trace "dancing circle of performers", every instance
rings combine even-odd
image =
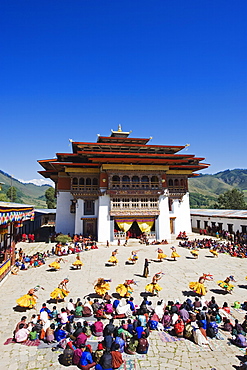
[[[64,259],[62,258],[57,258],[55,261],[50,264],[49,265],[50,268],[57,271],[58,270],[60,269],[60,263],[61,261],[65,263]]]
[[[133,279],[131,280],[125,280],[124,284],[119,284],[116,288],[116,292],[121,296],[119,297],[129,298],[132,294],[134,290],[131,287],[132,283],[133,284],[137,285],[135,281]]]
[[[176,248],[173,246],[172,248],[171,246],[172,253],[171,254],[171,258],[175,259],[173,260],[176,261],[176,258],[181,256],[176,252]]]
[[[80,255],[78,254],[77,253],[76,260],[76,261],[71,264],[78,269],[82,269],[80,268],[84,265],[83,263],[80,259]]]
[[[137,262],[138,258],[137,253],[139,252],[137,251],[132,251],[131,254],[130,258],[127,260],[133,263],[131,264],[135,264]]]
[[[152,294],[152,295],[156,295],[158,298],[159,291],[163,290],[162,289],[162,288],[158,283],[158,282],[162,277],[162,275],[165,275],[161,272],[154,274],[152,280],[153,281],[145,286],[145,291]]]
[[[162,252],[164,251],[160,248],[158,248],[157,251],[158,254],[157,259],[161,262],[168,256]]]
[[[194,291],[194,292],[200,296],[202,296],[206,295],[207,291],[207,289],[204,284],[205,281],[207,280],[211,280],[213,279],[212,275],[208,274],[204,274],[199,278],[198,282],[190,282],[189,284],[189,288]]]
[[[218,286],[220,286],[222,288],[227,292],[231,294],[234,288],[234,285],[230,283],[230,281],[234,281],[235,282],[234,276],[229,276],[223,281],[221,280],[217,281]]]
[[[114,265],[114,266],[117,265],[118,261],[117,257],[116,259],[116,253],[117,255],[118,251],[116,248],[112,253],[112,254],[109,260],[107,261],[110,263]]]
[[[21,307],[30,308],[30,309],[35,307],[36,303],[38,298],[36,294],[35,294],[40,288],[43,289],[45,289],[38,285],[36,287],[29,290],[27,294],[23,295],[23,296],[16,300],[17,305]]]
[[[68,280],[70,279],[66,278],[60,282],[57,288],[56,288],[50,293],[50,297],[56,301],[58,303],[59,300],[61,300],[63,301],[65,297],[69,294],[69,292],[67,288],[67,283],[70,281]]]
[[[109,282],[111,282],[111,280],[109,278],[108,280],[103,278],[98,278],[98,279],[95,285],[94,284],[94,289],[96,293],[97,294],[102,297],[110,290],[110,286]]]

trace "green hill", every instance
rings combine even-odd
[[[12,186],[17,189],[17,197],[16,202],[26,204],[33,205],[38,208],[47,208],[45,198],[45,191],[51,186],[45,185],[38,186],[34,184],[29,183],[25,184],[16,179],[12,177],[8,174],[0,170],[0,182],[4,183],[1,190],[0,195],[6,194],[7,190]]]
[[[247,203],[247,170],[243,169],[235,169],[233,170],[228,170],[224,171],[211,175],[201,175],[197,177],[189,179],[190,202],[191,208],[212,208],[217,200],[218,196],[229,190],[236,188],[244,192],[245,198]]]

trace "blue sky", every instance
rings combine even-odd
[[[0,169],[18,178],[26,180],[41,178],[36,172],[41,169],[36,160],[53,158],[56,152],[71,152],[68,138],[77,141],[96,141],[98,133],[106,136],[121,123],[123,130],[132,130],[132,137],[153,137],[151,144],[178,145],[191,144],[186,153],[206,158],[205,162],[212,164],[204,173],[214,173],[230,168],[247,168],[246,158],[247,110],[247,27],[246,23],[247,1],[149,0],[108,0],[75,0],[71,1],[51,0],[1,0],[0,5],[0,38],[1,48],[0,71],[0,102],[1,146]]]

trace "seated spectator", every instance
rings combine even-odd
[[[218,332],[218,326],[216,322],[214,317],[212,316],[209,322],[208,321],[206,332],[208,337],[212,338],[216,337],[216,336]]]
[[[129,320],[128,318],[127,323],[127,330],[132,336],[134,333],[134,326],[130,318]]]
[[[87,370],[95,366],[96,364],[93,360],[92,355],[88,346],[86,346],[83,351],[80,359],[78,367],[81,369]]]
[[[113,312],[113,305],[112,305],[110,300],[108,300],[104,307],[105,313],[108,314],[112,314]]]
[[[73,298],[69,299],[69,301],[66,308],[67,308],[67,312],[70,313],[70,312],[75,310],[75,307],[73,303],[73,299],[71,299]]]
[[[232,331],[232,335],[242,334],[245,335],[245,332],[242,327],[239,323],[237,319],[235,319],[235,324]]]
[[[223,310],[229,314],[230,314],[230,307],[229,307],[227,302],[224,302],[222,308]]]
[[[74,342],[74,345],[78,348],[79,348],[81,344],[85,345],[88,338],[87,337],[85,334],[85,329],[83,328],[82,332],[79,334]]]
[[[245,315],[245,318],[242,324],[242,327],[245,332],[247,332],[247,315]]]
[[[202,306],[202,305],[198,297],[195,297],[195,300],[193,304],[194,310],[197,310],[201,308]]]
[[[161,321],[164,314],[163,303],[162,305],[163,301],[162,300],[160,301],[158,301],[156,306],[155,308],[155,312],[159,319],[159,321]]]
[[[47,328],[45,336],[46,341],[48,344],[54,341],[55,339],[54,333],[55,331],[55,324],[53,323],[52,322],[48,328]]]
[[[104,333],[103,335],[105,335],[105,331],[106,332],[110,334],[113,334],[115,330],[116,327],[115,327],[113,323],[114,323],[114,319],[112,317],[109,321],[109,323],[105,326],[103,331]]]
[[[135,307],[134,302],[133,304],[134,299],[135,298],[131,297],[125,301],[127,302],[125,303],[129,304],[130,308],[132,312],[135,312]]]
[[[136,351],[139,354],[146,354],[148,351],[149,344],[146,338],[146,334],[144,333],[140,336],[142,337],[138,339],[138,343]]]
[[[91,328],[87,321],[84,321],[83,326],[83,327],[85,331],[85,335],[88,337],[90,337],[92,335]]]
[[[125,344],[125,342],[123,338],[123,334],[122,333],[118,335],[117,335],[114,342],[113,343],[111,347],[111,351],[115,351],[116,347],[117,344],[117,346],[119,351],[122,353],[124,352]],[[119,348],[118,346],[119,344]]]
[[[123,360],[122,355],[119,351],[120,347],[119,344],[116,344],[115,346],[115,350],[113,351],[111,351],[112,359],[112,367],[113,369],[117,369],[122,365],[124,361]]]
[[[98,299],[94,299],[94,302],[92,304],[93,313],[95,314],[97,311],[100,305],[99,300]]]
[[[106,349],[101,358],[99,363],[95,365],[95,370],[113,370],[112,365],[112,356],[110,350]]]
[[[228,332],[232,333],[233,327],[233,326],[230,321],[229,319],[225,319],[224,322],[223,326],[223,330],[227,331]]]
[[[92,331],[93,335],[97,336],[98,337],[103,336],[103,324],[100,318],[97,318],[97,320],[92,326]]]
[[[168,311],[169,310],[165,310],[162,320],[163,321],[161,321],[164,327],[164,329],[169,328],[171,324],[171,316]]]
[[[189,320],[189,313],[185,307],[183,303],[180,307],[179,314],[179,315],[185,323],[186,322]]]
[[[241,348],[246,348],[247,346],[247,344],[245,336],[241,334],[237,334],[237,336],[233,339],[231,339],[231,342],[237,346]]]
[[[37,330],[36,332],[35,328],[34,326],[29,334],[29,339],[32,341],[36,340],[38,337]]]
[[[56,306],[53,306],[53,310],[51,312],[51,318],[55,320],[56,320],[58,315],[58,310],[57,312]]]
[[[136,351],[138,345],[138,341],[137,336],[135,333],[132,338],[127,338],[125,346],[125,353],[132,355],[133,355],[137,352]]]
[[[27,340],[28,339],[29,331],[26,327],[25,329],[25,324],[21,323],[19,326],[19,329],[16,331],[15,336],[15,340],[17,343],[21,343]]]
[[[78,305],[76,307],[74,313],[75,311],[75,317],[78,318],[82,317],[83,315],[82,316],[83,309],[82,302],[78,302]]]
[[[77,338],[79,334],[81,334],[83,330],[82,325],[82,324],[79,320],[76,324],[76,328],[72,335],[74,337],[71,339],[75,339]]]
[[[101,356],[102,357],[104,350],[103,344],[100,342],[99,341],[97,348],[97,349],[94,353],[93,357],[96,364],[98,364],[100,360]]]
[[[59,342],[63,339],[67,337],[67,335],[66,331],[62,329],[62,325],[60,323],[54,332],[54,336],[56,341]]]

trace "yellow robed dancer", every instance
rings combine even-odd
[[[195,249],[191,250],[190,253],[191,253],[193,257],[198,258],[199,254],[199,250]]]
[[[103,297],[110,289],[110,284],[108,283],[112,281],[110,280],[106,280],[103,278],[98,278],[98,279],[95,285],[94,286],[95,292],[99,295]]]
[[[175,259],[173,260],[175,261],[177,257],[181,257],[180,256],[176,251],[176,249],[173,245],[173,247],[171,247],[172,253],[171,254],[171,258]]]
[[[158,254],[157,259],[161,262],[168,256],[164,254],[162,249],[160,248],[157,249]]]
[[[132,251],[131,254],[130,258],[128,260],[132,262],[133,262],[134,265],[138,259],[137,253],[139,252],[137,251]]]
[[[220,281],[217,281],[218,286],[219,286],[225,290],[227,292],[232,293],[233,289],[234,289],[234,285],[229,282],[231,281],[235,281],[234,276],[231,276],[227,277],[224,281],[218,280]]]
[[[118,261],[117,257],[116,259],[116,253],[117,255],[118,251],[117,249],[113,251],[112,254],[112,255],[108,261],[109,262],[113,264],[113,265],[117,265]]]
[[[214,257],[218,257],[218,253],[216,249],[210,249],[209,252],[213,254]]]
[[[43,288],[39,286],[37,286],[34,288],[29,290],[27,294],[23,295],[23,296],[16,300],[17,304],[21,307],[31,308],[35,307],[38,298],[35,294],[36,290],[37,292],[39,288]]]
[[[77,268],[77,269],[80,268],[81,270],[81,268],[84,264],[83,263],[80,259],[80,255],[78,254],[77,253],[76,260],[76,261],[71,264]]]
[[[147,292],[151,293],[152,295],[156,295],[158,296],[160,290],[161,292],[162,288],[158,283],[158,281],[162,278],[161,273],[157,273],[153,276],[152,281],[152,282],[146,285],[145,290]]]
[[[53,261],[50,265],[49,263],[49,267],[50,267],[55,270],[59,270],[60,268],[60,263],[61,261],[66,262],[61,258],[56,259],[54,262]]]
[[[116,287],[116,291],[123,299],[123,297],[128,298],[130,297],[134,290],[132,289],[130,285],[132,284],[136,284],[137,283],[133,280],[125,280],[124,284],[120,284]]]
[[[62,281],[61,281],[57,288],[52,292],[51,292],[50,296],[51,298],[56,300],[56,301],[60,300],[64,300],[64,299],[69,293],[68,289],[67,288],[67,283],[70,281],[68,280],[70,279],[66,278]]]
[[[204,284],[205,281],[208,280],[212,280],[212,275],[207,274],[203,274],[199,279],[198,282],[190,282],[189,284],[189,288],[191,289],[197,294],[201,296],[202,296],[206,295],[207,291],[207,289]]]

